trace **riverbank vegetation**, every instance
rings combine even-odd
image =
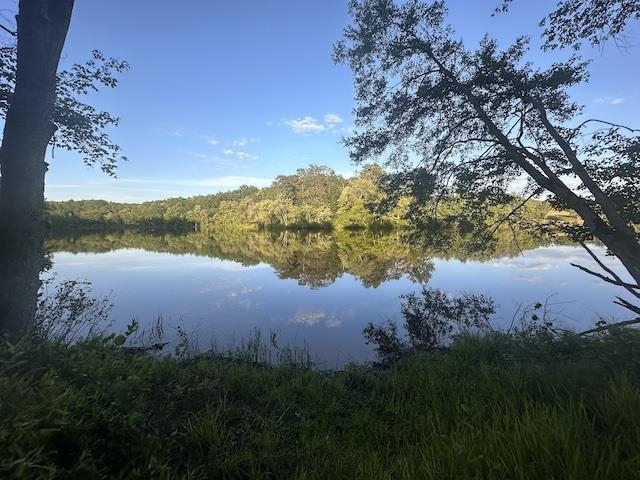
[[[0,433],[0,475],[4,478],[372,478],[562,478],[635,479],[640,465],[637,447],[640,437],[640,362],[637,331],[617,329],[596,338],[504,335],[459,336],[447,350],[411,353],[384,370],[354,365],[341,372],[319,372],[284,364],[274,368],[242,360],[221,360],[212,355],[156,357],[116,346],[118,339],[113,336],[69,346],[57,343],[0,345]]]
[[[569,212],[555,210],[548,202],[532,199],[526,200],[515,195],[486,201],[480,206],[468,199],[455,193],[427,200],[420,198],[418,192],[394,196],[392,184],[397,178],[376,165],[366,167],[354,177],[345,180],[328,167],[312,165],[298,170],[294,175],[279,175],[269,187],[262,188],[243,186],[232,191],[186,198],[173,198],[136,204],[117,203],[100,200],[47,202],[48,221],[53,230],[72,229],[112,229],[135,228],[149,230],[187,231],[194,230],[209,233],[237,229],[272,230],[327,230],[336,229],[359,230],[388,230],[409,228],[433,229],[433,221],[459,225],[464,231],[483,226],[491,227],[510,214],[510,221],[550,225],[558,221],[577,223],[577,216]],[[425,226],[426,218],[431,222]]]

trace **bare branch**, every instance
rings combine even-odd
[[[640,307],[637,306],[632,304],[626,300],[621,298],[622,297],[616,297],[617,301],[612,302],[623,307],[624,307],[630,310],[635,313],[640,315]]]
[[[635,289],[640,289],[640,286],[619,281],[605,276],[599,273],[589,269],[585,267],[574,263],[569,264],[583,271],[599,278],[606,282],[614,285],[621,286],[628,290],[635,296],[640,298],[640,294],[632,290]]]
[[[582,127],[589,123],[596,122],[594,123],[599,123],[613,127],[625,129],[631,133],[635,133],[640,132],[640,129],[637,129],[626,126],[627,125],[617,124],[612,122],[591,118],[593,119],[588,119],[582,122],[576,127],[572,130],[575,132],[579,131]]]
[[[507,220],[516,212],[526,204],[530,200],[535,196],[539,195],[543,190],[541,187],[537,189],[527,197],[519,204],[501,219],[491,231],[491,235],[493,235],[503,223]]]
[[[640,323],[640,317],[635,319],[629,320],[615,323],[601,326],[581,332],[576,334],[578,336],[583,336],[588,334],[601,332],[613,328],[618,327],[627,326]],[[640,313],[640,308],[636,313]],[[616,303],[618,302],[613,302]]]
[[[11,35],[15,37],[17,36],[17,32],[13,31],[1,24],[0,25],[0,29],[4,30],[5,31]]]
[[[606,266],[584,242],[579,242],[582,247],[601,268],[608,273],[618,282],[620,282],[621,286],[624,286],[625,282],[611,269]],[[628,284],[633,286],[630,288],[624,287],[632,294],[640,299],[640,295],[635,292],[635,289],[640,289],[639,285]]]

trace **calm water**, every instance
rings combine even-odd
[[[366,361],[373,358],[372,349],[363,342],[362,331],[367,322],[379,323],[391,319],[399,320],[399,295],[420,290],[424,284],[455,294],[465,291],[490,295],[499,305],[493,323],[497,327],[509,326],[519,304],[549,301],[549,310],[563,327],[579,330],[591,327],[600,315],[613,319],[627,319],[629,315],[611,302],[619,290],[570,266],[569,261],[597,269],[581,248],[572,246],[536,246],[535,242],[497,245],[493,251],[466,255],[464,245],[452,244],[441,248],[411,247],[397,235],[341,234],[337,236],[280,234],[270,235],[249,233],[221,235],[217,240],[197,236],[125,234],[66,237],[49,240],[48,247],[53,253],[53,270],[58,280],[83,278],[92,282],[94,293],[112,295],[114,328],[120,330],[135,316],[144,327],[161,315],[168,326],[180,325],[195,336],[205,350],[213,338],[221,346],[240,341],[256,326],[266,333],[277,331],[280,342],[303,346],[305,341],[322,368],[337,368],[349,361]],[[619,270],[618,262],[605,256],[607,265]],[[169,327],[165,330],[170,338],[175,332]]]

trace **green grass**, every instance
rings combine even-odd
[[[0,478],[63,478],[203,479],[207,478],[438,479],[637,479],[640,471],[640,364],[638,334],[621,330],[601,339],[518,340],[501,335],[459,338],[448,353],[415,354],[382,371],[354,366],[332,375],[283,365],[274,368],[245,362],[199,358],[181,359],[128,354],[96,341],[67,348],[59,345],[5,345],[0,347]]]

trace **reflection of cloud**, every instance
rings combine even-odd
[[[263,287],[259,285],[257,286],[252,287],[246,286],[242,286],[240,289],[236,290],[229,290],[226,294],[227,297],[231,298],[238,297],[241,295],[248,295],[254,293],[263,289]]]
[[[511,260],[502,259],[489,262],[488,261],[488,265],[493,267],[500,268],[510,268],[515,269],[534,270],[543,271],[558,268],[558,266],[548,262],[528,262],[527,259],[521,258],[523,259],[509,259]]]
[[[570,263],[575,263],[598,270],[599,268],[587,252],[576,246],[550,246],[548,247],[540,247],[523,252],[521,256],[513,258],[499,258],[486,262],[487,265],[498,268],[527,270],[532,271],[541,271],[555,269],[562,266],[566,266]],[[605,265],[619,272],[623,272],[619,261],[614,256],[607,256],[604,248],[599,246],[590,245],[590,248]]]
[[[263,287],[261,286],[250,287],[244,286],[240,292],[240,293],[245,294],[250,294],[259,291],[263,289]]]
[[[511,277],[517,280],[524,281],[530,283],[542,283],[543,279],[539,276],[521,275],[514,275]]]
[[[297,310],[289,320],[289,323],[301,325],[312,326],[322,323],[327,328],[336,328],[343,324],[344,320],[355,317],[355,312],[353,308],[350,308],[329,313],[324,310]]]
[[[321,310],[311,310],[305,311],[299,310],[289,319],[289,323],[302,325],[313,326],[317,324],[326,317],[325,311]]]
[[[327,328],[334,328],[339,326],[343,323],[342,319],[332,316],[332,317],[326,320],[324,324]]]

